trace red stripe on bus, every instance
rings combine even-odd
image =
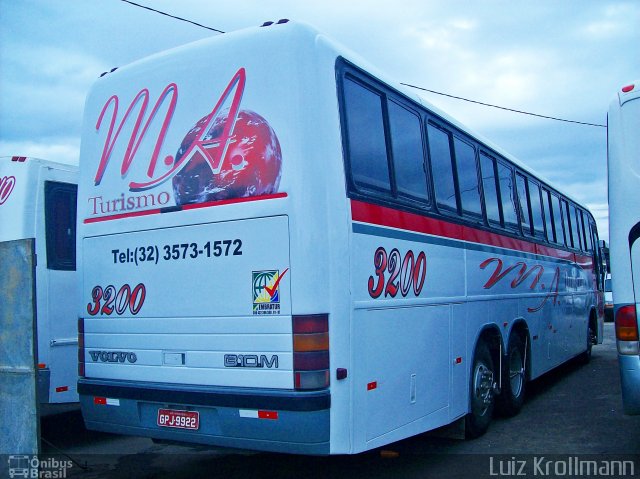
[[[240,198],[185,205],[181,207],[176,207],[175,210],[171,207],[167,207],[169,211],[176,211],[188,210],[233,204],[281,198],[287,197],[287,193],[278,193],[254,197]],[[162,213],[164,209],[155,209],[126,213],[84,219],[85,224],[108,221],[120,219],[158,214]]]
[[[184,205],[182,208],[183,210],[187,210],[217,206],[257,201],[281,198],[287,197],[287,193],[285,192],[266,195],[256,197],[236,198],[235,199],[223,200],[209,202]]]
[[[592,267],[592,258],[581,254],[577,254],[550,246],[543,245],[490,232],[433,218],[355,200],[351,200],[352,220],[381,226],[394,228],[441,237],[469,242],[557,258],[573,262],[578,262],[587,269]]]

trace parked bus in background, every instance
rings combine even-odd
[[[620,88],[610,105],[608,115],[608,162],[610,261],[615,323],[624,410],[628,414],[640,414],[640,357],[638,317],[640,310],[640,198],[638,194],[640,190],[640,80]]]
[[[77,315],[75,307],[77,282],[76,273],[76,207],[78,168],[70,165],[20,156],[0,157],[0,242],[34,238],[37,263],[35,273],[35,300],[37,323],[38,393],[42,414],[60,412],[66,409],[65,404],[74,403],[77,409]]]
[[[602,340],[602,281],[595,220],[585,208],[500,150],[312,28],[286,20],[211,38],[154,56],[102,76],[87,98],[80,161],[78,256],[81,270],[79,394],[85,423],[90,429],[192,443],[304,454],[346,454],[362,452],[460,420],[470,438],[486,432],[495,407],[514,415],[522,408],[527,382],[576,356],[590,357],[592,345]]]

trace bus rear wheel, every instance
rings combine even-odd
[[[590,362],[592,354],[592,347],[596,340],[596,333],[591,321],[590,322],[587,331],[587,335],[586,350],[581,354],[580,359],[583,364],[587,364]]]
[[[484,341],[480,341],[476,348],[471,372],[470,389],[470,411],[465,418],[465,436],[468,438],[475,438],[484,434],[487,430],[491,421],[495,404],[494,389],[494,366],[492,357],[488,347]]]
[[[526,348],[521,336],[514,332],[509,339],[503,375],[506,381],[503,381],[499,405],[500,412],[506,416],[516,416],[520,411],[524,402],[527,376],[526,363]]]

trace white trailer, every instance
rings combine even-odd
[[[54,405],[78,403],[77,385],[77,315],[74,308],[77,288],[75,248],[77,182],[78,170],[76,166],[20,156],[0,157],[0,242],[35,238],[36,265],[35,278],[37,330],[38,395],[43,415],[65,409]]]

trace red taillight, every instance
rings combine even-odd
[[[84,319],[79,317],[78,322],[78,377],[85,377],[85,355],[84,332]]]
[[[622,92],[627,93],[628,93],[634,90],[635,86],[633,83],[622,88]]]
[[[637,318],[636,315],[636,309],[635,305],[628,305],[619,308],[616,313],[615,320],[616,338],[620,341],[639,341]]]
[[[293,353],[294,385],[296,389],[308,390],[325,388],[329,386],[329,347],[328,314],[315,315],[293,316]]]
[[[626,305],[618,308],[615,314],[615,324],[617,344],[617,350],[620,355],[640,355],[640,345],[636,309],[636,305]]]

